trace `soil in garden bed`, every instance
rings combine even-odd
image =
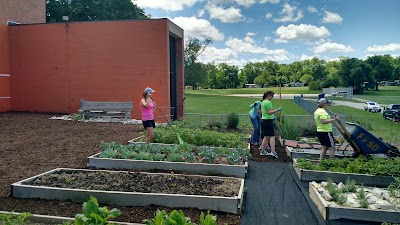
[[[152,193],[176,194],[193,195],[204,195],[209,196],[232,197],[237,196],[239,192],[241,183],[240,179],[230,180],[232,179],[220,179],[207,177],[193,176],[183,176],[176,174],[161,175],[133,172],[113,172],[91,171],[56,171],[56,172],[38,177],[32,181],[25,183],[28,185],[64,188],[109,191],[129,192]]]
[[[251,156],[250,160],[256,161],[259,162],[280,162],[278,163],[286,162],[290,162],[291,160],[291,159],[288,155],[287,157],[286,151],[284,146],[280,146],[280,144],[279,142],[275,142],[277,143],[276,150],[277,153],[279,158],[277,159],[272,156],[260,156],[260,150],[257,148],[260,146],[252,145],[250,146],[251,152]]]
[[[73,217],[82,210],[82,204],[65,201],[53,201],[33,199],[15,199],[10,197],[10,184],[59,167],[72,168],[86,168],[87,157],[99,153],[99,144],[102,140],[108,142],[115,141],[124,143],[138,136],[143,129],[142,125],[128,125],[120,123],[99,123],[56,120],[49,120],[53,116],[60,116],[60,114],[30,113],[21,113],[11,112],[7,113],[0,113],[0,211],[29,212],[35,214],[58,216]],[[169,211],[174,209],[155,206],[137,207],[128,207],[108,206],[108,208],[118,208],[123,212],[117,221],[140,223],[143,219],[152,218],[157,209]],[[218,216],[218,224],[240,225],[240,216],[231,214],[211,211],[211,213]],[[199,223],[200,210],[182,208],[186,216]]]

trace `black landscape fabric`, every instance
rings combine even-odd
[[[241,225],[340,225],[366,224],[364,225],[381,224],[361,221],[344,220],[324,221],[317,208],[301,185],[291,164],[285,163],[266,163],[250,161],[248,175],[245,182],[246,190],[245,202]]]

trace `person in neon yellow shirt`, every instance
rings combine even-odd
[[[321,98],[318,102],[318,108],[314,113],[314,117],[317,127],[317,136],[322,146],[322,149],[320,153],[320,160],[322,160],[326,154],[326,151],[329,150],[329,158],[334,158],[335,156],[335,149],[334,140],[332,132],[332,123],[339,120],[336,114],[332,120],[331,118],[327,111],[329,102],[326,98]]]
[[[261,151],[260,150],[260,155],[270,155],[276,158],[278,158],[278,156],[275,150],[275,136],[274,123],[273,125],[274,119],[274,113],[275,113],[282,110],[281,106],[277,109],[273,110],[273,106],[271,101],[274,95],[274,92],[270,91],[266,91],[263,96],[263,100],[261,103],[261,111],[262,115],[261,120],[261,128],[263,137],[262,142],[260,147]],[[269,152],[265,150],[268,149],[268,144],[270,145],[271,153],[267,153]]]

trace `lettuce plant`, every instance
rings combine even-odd
[[[91,196],[89,200],[83,204],[82,210],[82,214],[77,214],[75,217],[75,225],[107,225],[111,224],[107,220],[115,218],[121,215],[121,214],[120,210],[115,208],[111,210],[108,210],[107,207],[99,207],[98,201],[95,197]]]

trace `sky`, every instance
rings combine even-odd
[[[353,57],[365,60],[367,56],[389,54],[395,57],[400,56],[400,0],[301,0],[293,1],[271,0],[132,0],[153,18],[168,18],[177,25],[184,29],[185,40],[189,37],[195,37],[201,40],[211,38],[213,42],[200,57],[201,62],[225,63],[242,67],[248,63],[272,60],[281,63],[288,63],[310,59],[314,57],[328,61],[337,60],[341,57]]]

